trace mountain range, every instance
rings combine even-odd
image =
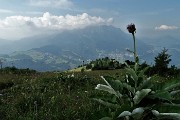
[[[1,54],[0,57],[4,67],[7,66],[14,66],[20,68],[27,68],[34,69],[40,71],[67,70],[76,67],[84,62],[82,61],[88,62],[97,58],[107,57],[114,58],[122,63],[126,59],[132,59],[132,55],[126,50],[127,48],[132,49],[133,47],[133,43],[132,36],[123,32],[120,28],[118,28],[111,26],[103,25],[98,26],[92,26],[81,29],[62,31],[57,32],[53,34],[44,34],[36,36],[25,38],[12,42],[5,40],[1,40],[0,51]],[[137,47],[139,56],[142,61],[146,61],[152,64],[154,57],[164,47],[168,47],[169,51],[173,58],[173,64],[179,65],[180,58],[180,54],[179,43],[177,43],[172,45],[168,44],[170,46],[165,46],[165,42],[160,43],[156,44],[157,41],[147,40],[151,42],[144,41],[137,39]],[[169,37],[165,39],[170,39],[175,40]]]

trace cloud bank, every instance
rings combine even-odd
[[[56,31],[69,30],[76,29],[80,29],[88,26],[99,25],[104,25],[111,24],[113,20],[112,18],[106,19],[100,17],[92,16],[88,15],[87,13],[79,14],[75,16],[67,14],[68,15],[62,16],[58,16],[52,15],[48,12],[45,12],[42,17],[37,17],[19,16],[11,16],[6,18],[2,20],[0,20],[0,38],[3,37],[3,38],[8,37],[18,38],[25,37],[29,35],[39,34],[43,32]]]
[[[179,28],[176,26],[170,26],[166,25],[162,25],[158,27],[155,27],[155,30],[174,30]]]

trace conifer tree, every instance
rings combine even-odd
[[[167,53],[168,49],[166,49],[164,48],[161,53],[160,53],[156,56],[154,62],[155,60],[155,66],[154,67],[156,71],[159,75],[163,75],[166,71],[167,73],[169,62],[171,61],[170,57],[172,56]]]

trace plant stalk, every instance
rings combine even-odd
[[[137,71],[136,65],[138,61],[137,59],[136,46],[135,36],[133,32],[132,34],[134,43],[134,53],[133,51],[134,55],[134,69],[136,73]],[[135,90],[137,87],[137,81],[135,81]]]
[[[134,44],[134,61],[136,65],[137,62],[136,58],[137,58],[136,48],[135,37],[134,33],[132,33]]]

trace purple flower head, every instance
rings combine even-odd
[[[136,31],[135,25],[132,23],[128,25],[127,28],[127,29],[129,32],[130,33],[134,34]]]

